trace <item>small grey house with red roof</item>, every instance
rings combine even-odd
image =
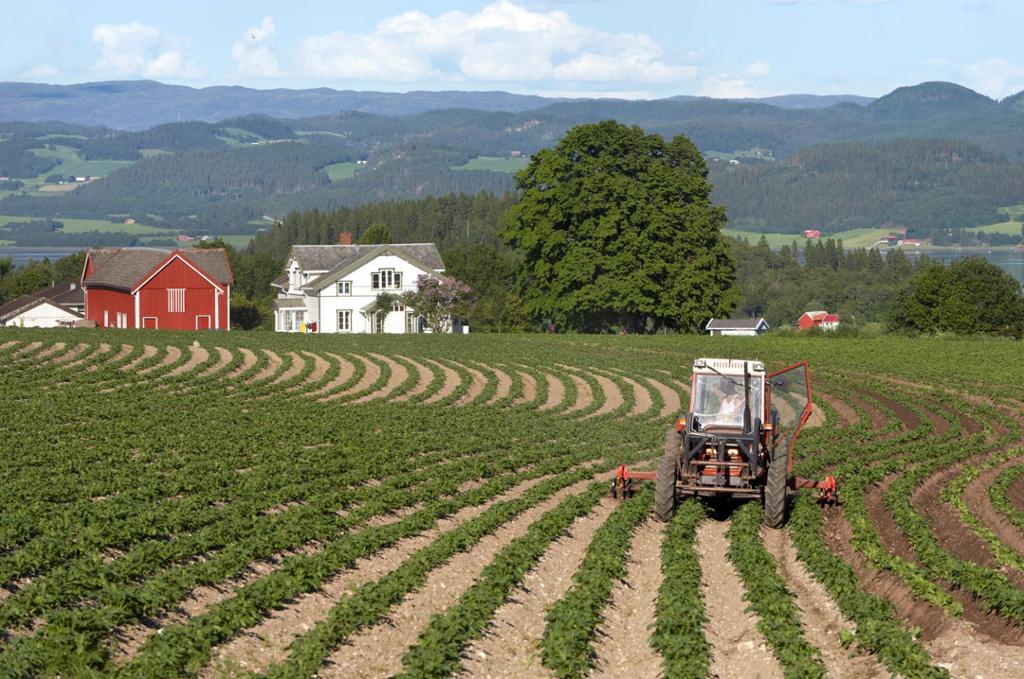
[[[116,248],[91,250],[87,253],[81,281],[85,297],[85,317],[102,327],[189,330],[230,330],[230,297],[234,279],[226,252],[221,249],[168,250],[152,248]]]
[[[283,274],[271,284],[278,289],[278,298],[274,301],[275,329],[279,332],[368,333],[419,333],[425,330],[423,319],[413,310],[396,301],[385,314],[376,308],[380,293],[397,295],[416,290],[418,276],[440,276],[445,267],[434,243],[360,245],[351,243],[351,234],[342,233],[338,245],[296,245],[292,247]],[[456,325],[456,332],[464,332],[463,327]]]

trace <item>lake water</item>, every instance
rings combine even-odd
[[[37,261],[41,261],[46,258],[53,262],[67,256],[83,250],[81,247],[76,248],[60,247],[30,247],[0,246],[0,258],[10,258],[16,267],[25,266],[30,260]]]
[[[927,254],[928,258],[948,264],[964,257],[981,255],[1009,273],[1022,283],[1024,283],[1024,252],[1020,252],[1001,250],[994,250],[989,252],[983,251],[961,252],[929,252],[923,253],[907,252],[908,257],[915,259],[922,254]]]

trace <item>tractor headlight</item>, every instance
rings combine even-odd
[[[706,361],[703,359],[698,359],[694,361],[693,367],[698,369],[702,369],[706,367]]]
[[[764,369],[764,364],[761,362],[754,362],[753,361],[752,366],[753,371],[758,372],[764,372],[765,368]]]

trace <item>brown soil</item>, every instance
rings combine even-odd
[[[526,511],[483,539],[467,551],[456,555],[446,563],[430,573],[423,587],[406,597],[404,601],[392,610],[387,621],[363,630],[333,654],[318,676],[355,677],[376,677],[387,676],[401,671],[401,659],[408,647],[412,645],[433,614],[445,610],[455,602],[499,551],[509,544],[512,540],[525,534],[531,524],[569,495],[581,494],[588,486],[590,481],[582,481],[556,493],[547,500]]]
[[[320,402],[327,402],[347,397],[364,391],[377,382],[381,375],[381,370],[379,365],[366,357],[361,355],[353,354],[353,357],[364,364],[365,369],[363,375],[355,385],[343,391],[329,394],[319,399]]]
[[[79,358],[63,366],[65,369],[80,366],[84,364],[94,364],[102,357],[112,350],[112,345],[105,343],[100,343],[96,350],[85,356]],[[94,365],[89,366],[95,369]]]
[[[40,352],[34,355],[32,359],[35,362],[55,355],[64,350],[67,345],[63,342],[56,342]]]
[[[664,404],[656,417],[663,418],[673,415],[678,414],[682,408],[679,394],[664,383],[652,378],[646,378],[647,382],[658,392],[662,399]]]
[[[470,384],[465,394],[454,403],[455,406],[460,407],[469,404],[481,395],[485,390],[487,386],[487,379],[481,371],[467,366],[463,364],[456,363],[457,366],[467,371],[470,375]]]
[[[149,345],[144,345],[142,354],[126,364],[120,367],[120,371],[131,371],[138,365],[156,355],[158,351],[156,347]]]
[[[12,358],[21,357],[28,353],[33,351],[37,349],[43,345],[43,343],[39,341],[33,341],[14,351],[11,355]]]
[[[816,397],[828,405],[835,411],[838,420],[837,427],[842,428],[856,425],[859,421],[859,417],[856,411],[849,404],[826,393],[817,392]]]
[[[77,358],[83,354],[88,349],[90,345],[83,343],[79,343],[69,351],[55,358],[51,362],[52,364],[57,365],[64,364]]]
[[[1011,484],[1007,491],[1008,498],[1015,508],[1019,511],[1024,512],[1024,475],[1021,475],[1018,479]]]
[[[517,374],[522,383],[522,393],[513,403],[513,405],[523,405],[533,402],[537,396],[537,387],[536,380],[532,375],[518,370]]]
[[[805,428],[813,428],[818,427],[824,424],[825,418],[823,410],[819,408],[815,408],[812,401],[812,406],[811,413],[804,425]]]
[[[209,377],[214,375],[224,369],[233,360],[233,354],[227,349],[220,347],[215,347],[218,357],[217,361],[206,369],[199,373],[199,377]]]
[[[580,411],[592,405],[594,397],[589,383],[580,376],[573,374],[568,374],[568,377],[574,382],[576,397],[575,402],[567,409],[561,412],[562,415],[566,415]]]
[[[916,430],[921,423],[917,415],[898,402],[882,394],[862,388],[855,388],[856,391],[862,395],[874,399],[892,412],[900,422],[902,431],[906,432]]]
[[[625,402],[622,394],[617,384],[607,377],[600,375],[592,375],[601,387],[604,399],[602,405],[592,413],[584,417],[584,419],[591,417],[603,416],[615,411]]]
[[[166,351],[165,355],[157,364],[141,370],[136,373],[139,375],[145,375],[152,372],[170,367],[181,360],[183,353],[181,349],[174,346],[169,345],[165,347]]]
[[[408,377],[408,371],[404,366],[388,357],[374,353],[369,353],[370,356],[388,365],[390,372],[389,377],[385,385],[376,391],[354,400],[353,403],[360,403],[380,398],[384,398],[396,390]]]
[[[339,387],[350,379],[355,369],[352,363],[336,354],[327,352],[327,356],[339,364],[339,373],[327,383],[309,394],[311,396],[317,396],[328,392]]]
[[[461,379],[459,375],[455,370],[432,359],[424,359],[424,362],[432,365],[441,370],[444,376],[444,381],[440,389],[422,402],[425,404],[433,404],[451,395],[458,388],[461,383]]]
[[[470,644],[465,653],[464,670],[473,677],[532,677],[551,676],[551,672],[542,666],[539,653],[539,646],[546,625],[545,616],[547,610],[563,597],[572,585],[572,577],[580,565],[596,530],[605,522],[618,503],[609,497],[599,503],[591,513],[574,521],[568,535],[551,544],[534,569],[527,573],[521,585],[513,592],[508,601],[497,610],[484,636]]]
[[[890,511],[884,502],[884,495],[898,477],[893,474],[883,479],[878,485],[870,487],[864,495],[864,502],[871,522],[878,532],[883,546],[891,553],[917,565],[917,557],[902,530],[896,524]]]
[[[234,379],[249,370],[257,361],[256,355],[250,350],[243,347],[239,347],[239,351],[242,355],[243,359],[240,365],[233,369],[226,377],[230,379]]]
[[[119,362],[128,356],[134,348],[131,345],[123,344],[118,352],[103,363],[103,365],[110,365]],[[98,365],[90,365],[85,369],[89,372],[95,372],[102,366]]]
[[[629,377],[623,376],[619,377],[633,389],[634,397],[634,404],[630,411],[627,413],[627,417],[633,417],[647,413],[653,406],[653,400],[649,391],[637,381]]]
[[[18,344],[18,341],[14,340],[10,340],[0,344],[0,351],[7,349],[14,346]]]
[[[884,429],[887,424],[887,418],[884,413],[872,404],[856,397],[848,394],[845,400],[853,406],[855,406],[866,412],[871,423],[871,428],[877,431]]]
[[[997,476],[1009,467],[1020,464],[1022,458],[1018,456],[985,471],[967,485],[964,492],[964,500],[985,527],[994,532],[1001,542],[1014,550],[1020,555],[1024,556],[1024,534],[1001,513],[996,510],[993,506],[987,492],[994,482]]]
[[[276,378],[269,384],[278,384],[292,379],[299,375],[305,368],[305,360],[295,352],[288,352],[287,356],[290,358],[289,366]]]
[[[777,560],[779,573],[795,596],[795,602],[800,612],[801,626],[808,642],[821,651],[821,656],[830,677],[837,679],[866,679],[878,677],[888,677],[889,673],[879,663],[875,656],[867,654],[855,654],[844,648],[840,642],[840,631],[855,628],[842,615],[835,603],[822,585],[813,578],[797,558],[796,549],[785,531],[764,528],[761,533],[765,547]]]
[[[707,519],[700,524],[697,531],[697,550],[701,560],[701,589],[708,621],[705,627],[705,634],[712,648],[712,659],[710,673],[711,677],[783,678],[782,670],[756,625],[757,615],[747,611],[747,604],[743,599],[745,588],[727,556],[728,541],[725,535],[729,522]]]
[[[555,375],[548,373],[543,373],[547,384],[547,401],[537,410],[544,411],[556,408],[562,403],[565,397],[565,388],[563,383]]]
[[[594,643],[597,665],[593,676],[609,679],[655,679],[660,676],[661,657],[650,645],[657,595],[662,579],[660,555],[661,543],[664,536],[664,524],[649,520],[635,530],[629,554],[626,578],[615,587]]]
[[[304,380],[298,384],[293,385],[285,389],[286,393],[292,393],[300,391],[305,391],[317,386],[329,369],[330,363],[320,355],[309,351],[303,351],[301,352],[313,362],[313,367],[310,372]]]
[[[205,362],[209,357],[209,352],[201,346],[197,345],[191,345],[189,349],[190,351],[190,356],[186,361],[169,372],[166,376],[173,377],[178,376],[193,370],[199,365]]]
[[[493,396],[487,401],[487,405],[491,405],[508,397],[511,391],[512,383],[512,378],[508,373],[483,363],[479,364],[494,373],[497,385]]]
[[[278,372],[283,364],[283,360],[275,352],[265,349],[260,350],[267,356],[268,362],[264,367],[246,381],[250,384],[267,380]]]
[[[851,544],[852,535],[849,526],[838,511],[827,511],[824,537],[830,549],[855,569],[863,590],[888,600],[907,624],[921,628],[924,646],[936,664],[946,668],[956,677],[1017,677],[1024,671],[1024,645],[999,642],[980,632],[977,626],[965,620],[950,618],[942,610],[916,599],[903,582],[890,572],[873,569]]]
[[[412,389],[400,395],[396,396],[394,400],[399,402],[406,401],[423,393],[428,389],[431,381],[433,380],[434,374],[429,368],[420,363],[405,356],[396,356],[412,365],[417,370],[417,382]]]

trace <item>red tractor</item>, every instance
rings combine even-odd
[[[805,361],[772,373],[766,373],[763,363],[755,361],[701,358],[694,361],[688,414],[669,430],[664,453],[656,472],[633,472],[623,465],[618,468],[612,491],[615,496],[631,495],[633,480],[655,480],[655,517],[662,522],[670,520],[680,499],[693,496],[761,500],[764,505],[765,525],[775,528],[784,525],[787,491],[809,487],[819,489],[819,501],[832,504],[838,500],[838,488],[833,476],[818,481],[789,476],[792,466],[792,449],[799,432],[811,413],[809,370]]]

